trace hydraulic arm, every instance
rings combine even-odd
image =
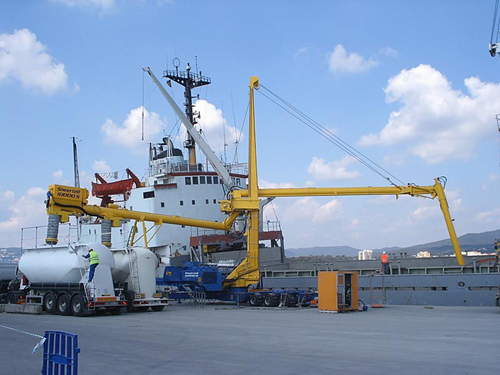
[[[235,212],[230,215],[222,222],[215,222],[184,217],[164,215],[152,213],[128,210],[117,205],[110,204],[106,207],[102,207],[95,205],[88,205],[88,200],[89,193],[87,189],[58,185],[51,185],[49,189],[47,203],[47,213],[50,215],[59,215],[61,222],[67,222],[70,215],[87,215],[99,217],[106,220],[110,220],[113,226],[118,226],[121,219],[131,219],[144,222],[144,221],[153,222],[157,225],[168,224],[182,225],[228,231],[239,213]]]
[[[228,213],[245,212],[249,224],[247,234],[247,258],[227,277],[226,286],[244,287],[256,283],[259,279],[259,268],[258,219],[260,198],[322,196],[395,195],[393,196],[405,195],[425,197],[433,199],[437,197],[440,203],[454,251],[459,265],[464,265],[464,261],[450,214],[443,187],[440,181],[436,177],[434,186],[419,186],[415,185],[380,187],[323,188],[266,189],[258,189],[256,146],[254,100],[254,90],[259,88],[258,77],[251,77],[250,82],[249,127],[249,156],[248,161],[249,165],[248,190],[232,190],[231,199],[221,201],[221,210]]]

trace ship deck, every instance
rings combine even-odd
[[[41,335],[47,330],[59,330],[77,334],[81,351],[79,358],[79,370],[81,374],[245,374],[423,374],[496,374],[500,366],[498,351],[498,325],[500,309],[496,307],[462,307],[388,306],[386,308],[340,314],[322,313],[312,308],[257,308],[218,304],[194,307],[189,303],[178,304],[174,303],[161,312],[133,313],[82,318],[55,316],[44,313],[37,315],[0,314],[0,374],[39,374],[42,364],[42,347],[33,356],[30,352],[39,339],[22,333],[6,329],[1,326]]]

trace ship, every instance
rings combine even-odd
[[[214,160],[214,154],[201,138],[196,137],[198,131],[194,127],[202,116],[194,110],[193,97],[193,89],[211,84],[211,79],[197,72],[192,72],[189,63],[185,71],[180,71],[178,62],[173,70],[165,70],[162,77],[181,86],[184,90],[184,116],[193,127],[190,132],[189,127],[183,147],[174,145],[174,140],[169,137],[163,137],[158,143],[150,143],[147,173],[143,182],[130,169],[126,169],[127,179],[109,181],[97,172],[92,183],[92,195],[101,200],[101,206],[118,203],[129,210],[200,219],[221,223],[227,216],[220,208],[220,201],[227,198],[229,191],[236,189],[247,189],[248,163],[230,163]],[[236,259],[228,259],[235,264],[244,257],[246,242],[244,235],[245,219],[241,217],[235,221],[231,232],[227,232],[181,225],[151,225],[142,232],[141,241],[145,241],[148,248],[155,253],[159,261],[158,276],[163,275],[164,267],[172,265],[179,266],[188,261],[197,261],[203,263],[213,261],[219,253],[240,251]],[[81,217],[80,242],[101,241],[109,246],[120,248],[134,245],[134,241],[131,237],[135,221],[122,220],[119,227],[102,226],[100,221],[90,217]],[[284,257],[283,234],[278,221],[269,221],[262,225],[262,215],[259,239],[268,245],[267,259],[282,261]],[[204,152],[210,162],[202,163],[196,157],[198,147]]]
[[[189,132],[183,145],[185,150],[175,146],[171,138],[165,137],[159,142],[149,144],[148,174],[142,182],[127,168],[127,179],[108,181],[97,173],[96,180],[92,185],[92,195],[100,199],[103,207],[119,203],[127,210],[219,222],[223,222],[227,216],[220,203],[235,195],[235,190],[250,191],[249,164],[227,164],[218,159],[194,127],[199,115],[193,111],[192,90],[197,87],[210,84],[211,80],[200,73],[191,72],[188,64],[186,71],[168,70],[164,72],[163,77],[184,87],[185,107],[183,114],[151,72],[147,70]],[[448,265],[432,268],[432,277],[419,277],[402,261],[394,261],[389,275],[381,275],[377,262],[353,264],[338,263],[305,265],[306,269],[300,269],[284,257],[283,233],[278,222],[264,224],[259,214],[258,248],[260,279],[260,287],[285,288],[316,288],[319,271],[340,270],[355,271],[359,273],[361,295],[378,290],[383,290],[389,304],[403,302],[421,304],[432,301],[447,305],[456,304],[491,304],[500,285],[498,261],[489,261],[487,268],[477,266],[475,261],[467,259],[468,264],[464,263],[449,214],[444,193],[440,196],[438,189],[444,191],[437,178],[434,186],[397,186],[386,188],[351,188],[345,189],[331,188],[327,195],[351,195],[353,191],[369,194],[388,194],[431,195],[439,198],[459,265]],[[159,263],[157,278],[164,277],[166,267],[182,266],[188,261],[195,261],[202,264],[221,262],[223,267],[234,268],[245,260],[250,247],[247,243],[246,217],[242,213],[229,232],[224,232],[179,225],[147,224],[142,220],[142,235],[138,234],[138,221],[123,218],[118,225],[108,220],[103,220],[88,216],[79,216],[79,241],[85,243],[100,242],[111,248],[120,249],[135,247],[139,240],[156,255]],[[304,194],[304,189],[286,193],[279,189],[261,189],[263,193],[258,212],[262,213],[262,207],[277,196],[292,196],[287,194]],[[201,149],[211,163],[201,163],[196,160],[196,146]],[[418,293],[423,291],[437,291],[450,293]],[[455,274],[457,279],[439,277]],[[385,294],[386,286],[395,297]],[[417,298],[423,296],[433,295],[431,299]],[[480,297],[464,297],[464,293]],[[429,267],[423,266],[425,276]],[[256,169],[252,181],[256,181]],[[254,84],[259,82],[252,77]]]

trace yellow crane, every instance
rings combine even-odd
[[[196,219],[127,210],[111,204],[106,207],[88,205],[88,191],[84,189],[58,185],[51,185],[49,189],[49,198],[47,202],[47,214],[59,217],[60,222],[67,222],[70,215],[79,215],[84,214],[101,217],[106,220],[110,220],[113,226],[118,226],[121,219],[136,219],[135,234],[138,222],[142,222],[146,247],[147,243],[145,221],[152,222],[159,226],[163,224],[170,224],[209,228],[228,231],[236,218],[241,215],[247,215],[247,257],[228,275],[223,287],[247,287],[259,281],[259,210],[260,198],[317,196],[345,196],[392,195],[397,198],[401,195],[408,195],[417,197],[438,198],[444,217],[457,260],[458,265],[464,265],[464,261],[450,214],[443,186],[437,177],[433,185],[427,186],[408,185],[383,187],[309,188],[259,189],[258,182],[255,125],[254,91],[260,87],[258,77],[250,77],[249,129],[248,188],[241,190],[232,190],[228,200],[220,201],[222,211],[229,215],[222,223]],[[155,79],[154,74],[148,69],[148,73]],[[47,238],[48,244],[55,239]]]

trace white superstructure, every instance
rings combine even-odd
[[[181,150],[174,147],[170,139],[164,138],[160,144],[150,144],[149,171],[148,175],[139,187],[134,187],[125,195],[129,198],[124,203],[129,210],[155,213],[222,222],[227,216],[221,212],[219,201],[226,198],[227,192],[220,178],[215,172],[206,170],[201,163],[193,167],[184,158]],[[159,225],[148,224],[147,229],[148,246],[158,257],[161,265],[169,265],[172,258],[184,255],[189,256],[198,255],[191,253],[190,238],[208,234],[214,234],[213,230],[172,225]],[[134,221],[122,221],[121,226],[111,229],[111,248],[126,248],[129,243]],[[101,225],[82,221],[80,242],[99,241],[101,237]],[[246,188],[246,165],[227,165],[229,171],[234,171],[231,175],[235,187]],[[137,237],[143,236],[143,231],[140,227]]]

